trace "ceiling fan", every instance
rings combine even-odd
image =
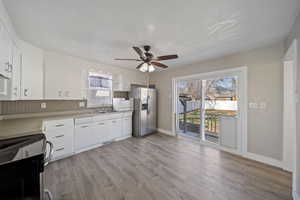
[[[168,66],[160,62],[156,62],[159,61],[174,59],[178,58],[178,55],[171,55],[159,56],[155,57],[150,51],[151,47],[152,46],[146,45],[144,47],[143,45],[144,52],[141,48],[134,46],[133,48],[135,52],[139,55],[139,58],[137,59],[127,59],[115,58],[115,60],[134,61],[143,61],[135,68],[143,72],[151,72],[155,71],[155,67],[158,67],[166,69]]]

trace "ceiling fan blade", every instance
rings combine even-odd
[[[140,57],[141,59],[144,58],[144,54],[142,50],[138,47],[133,47],[133,48]]]
[[[140,69],[144,63],[144,62],[140,64],[136,67],[136,69]]]
[[[151,64],[157,67],[166,68],[164,69],[168,68],[168,66],[164,64],[157,62],[152,61]]]
[[[114,60],[127,61],[141,61],[143,60],[137,59],[127,59],[115,58]]]
[[[167,55],[163,56],[158,56],[156,60],[158,61],[163,60],[177,59],[178,57],[178,55]]]

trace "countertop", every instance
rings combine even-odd
[[[43,121],[48,120],[55,120],[73,118],[91,117],[99,115],[104,115],[116,113],[120,113],[133,112],[131,111],[113,111],[111,112],[107,112],[103,113],[99,112],[75,113],[71,114],[56,114],[58,115],[51,114],[51,116],[41,116],[25,118],[11,119],[4,120],[0,120],[0,139],[3,139],[13,137],[29,135],[41,133],[42,131],[42,125]]]

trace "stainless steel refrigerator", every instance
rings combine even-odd
[[[147,88],[132,88],[131,93],[131,95],[134,100],[134,104],[133,125],[133,136],[144,136],[155,132],[157,128],[157,109],[156,111],[157,92],[155,89]]]

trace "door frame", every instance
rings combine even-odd
[[[297,95],[296,91],[297,87],[297,82],[298,50],[298,43],[297,39],[294,39],[287,51],[283,59],[284,80],[283,103],[283,158],[282,165],[283,169],[287,170],[292,172],[293,176],[293,191],[296,187],[296,160],[297,156],[296,145],[296,112],[291,116],[289,111],[295,111],[297,104]],[[288,65],[292,63],[292,66]],[[291,153],[293,155],[291,158]]]
[[[247,86],[248,78],[248,70],[246,65],[241,67],[231,68],[223,70],[213,71],[195,74],[186,76],[174,77],[172,80],[172,135],[178,135],[176,131],[177,123],[176,115],[177,111],[177,106],[176,102],[177,98],[177,90],[176,83],[179,81],[191,79],[202,79],[214,77],[222,77],[230,75],[234,75],[239,74],[240,80],[239,85],[240,83],[240,89],[239,94],[240,98],[239,105],[239,120],[238,127],[237,150],[233,150],[213,143],[200,140],[200,143],[225,151],[236,154],[241,155],[247,155],[247,137],[248,139],[247,132],[247,120],[248,98],[247,94],[248,84]]]

